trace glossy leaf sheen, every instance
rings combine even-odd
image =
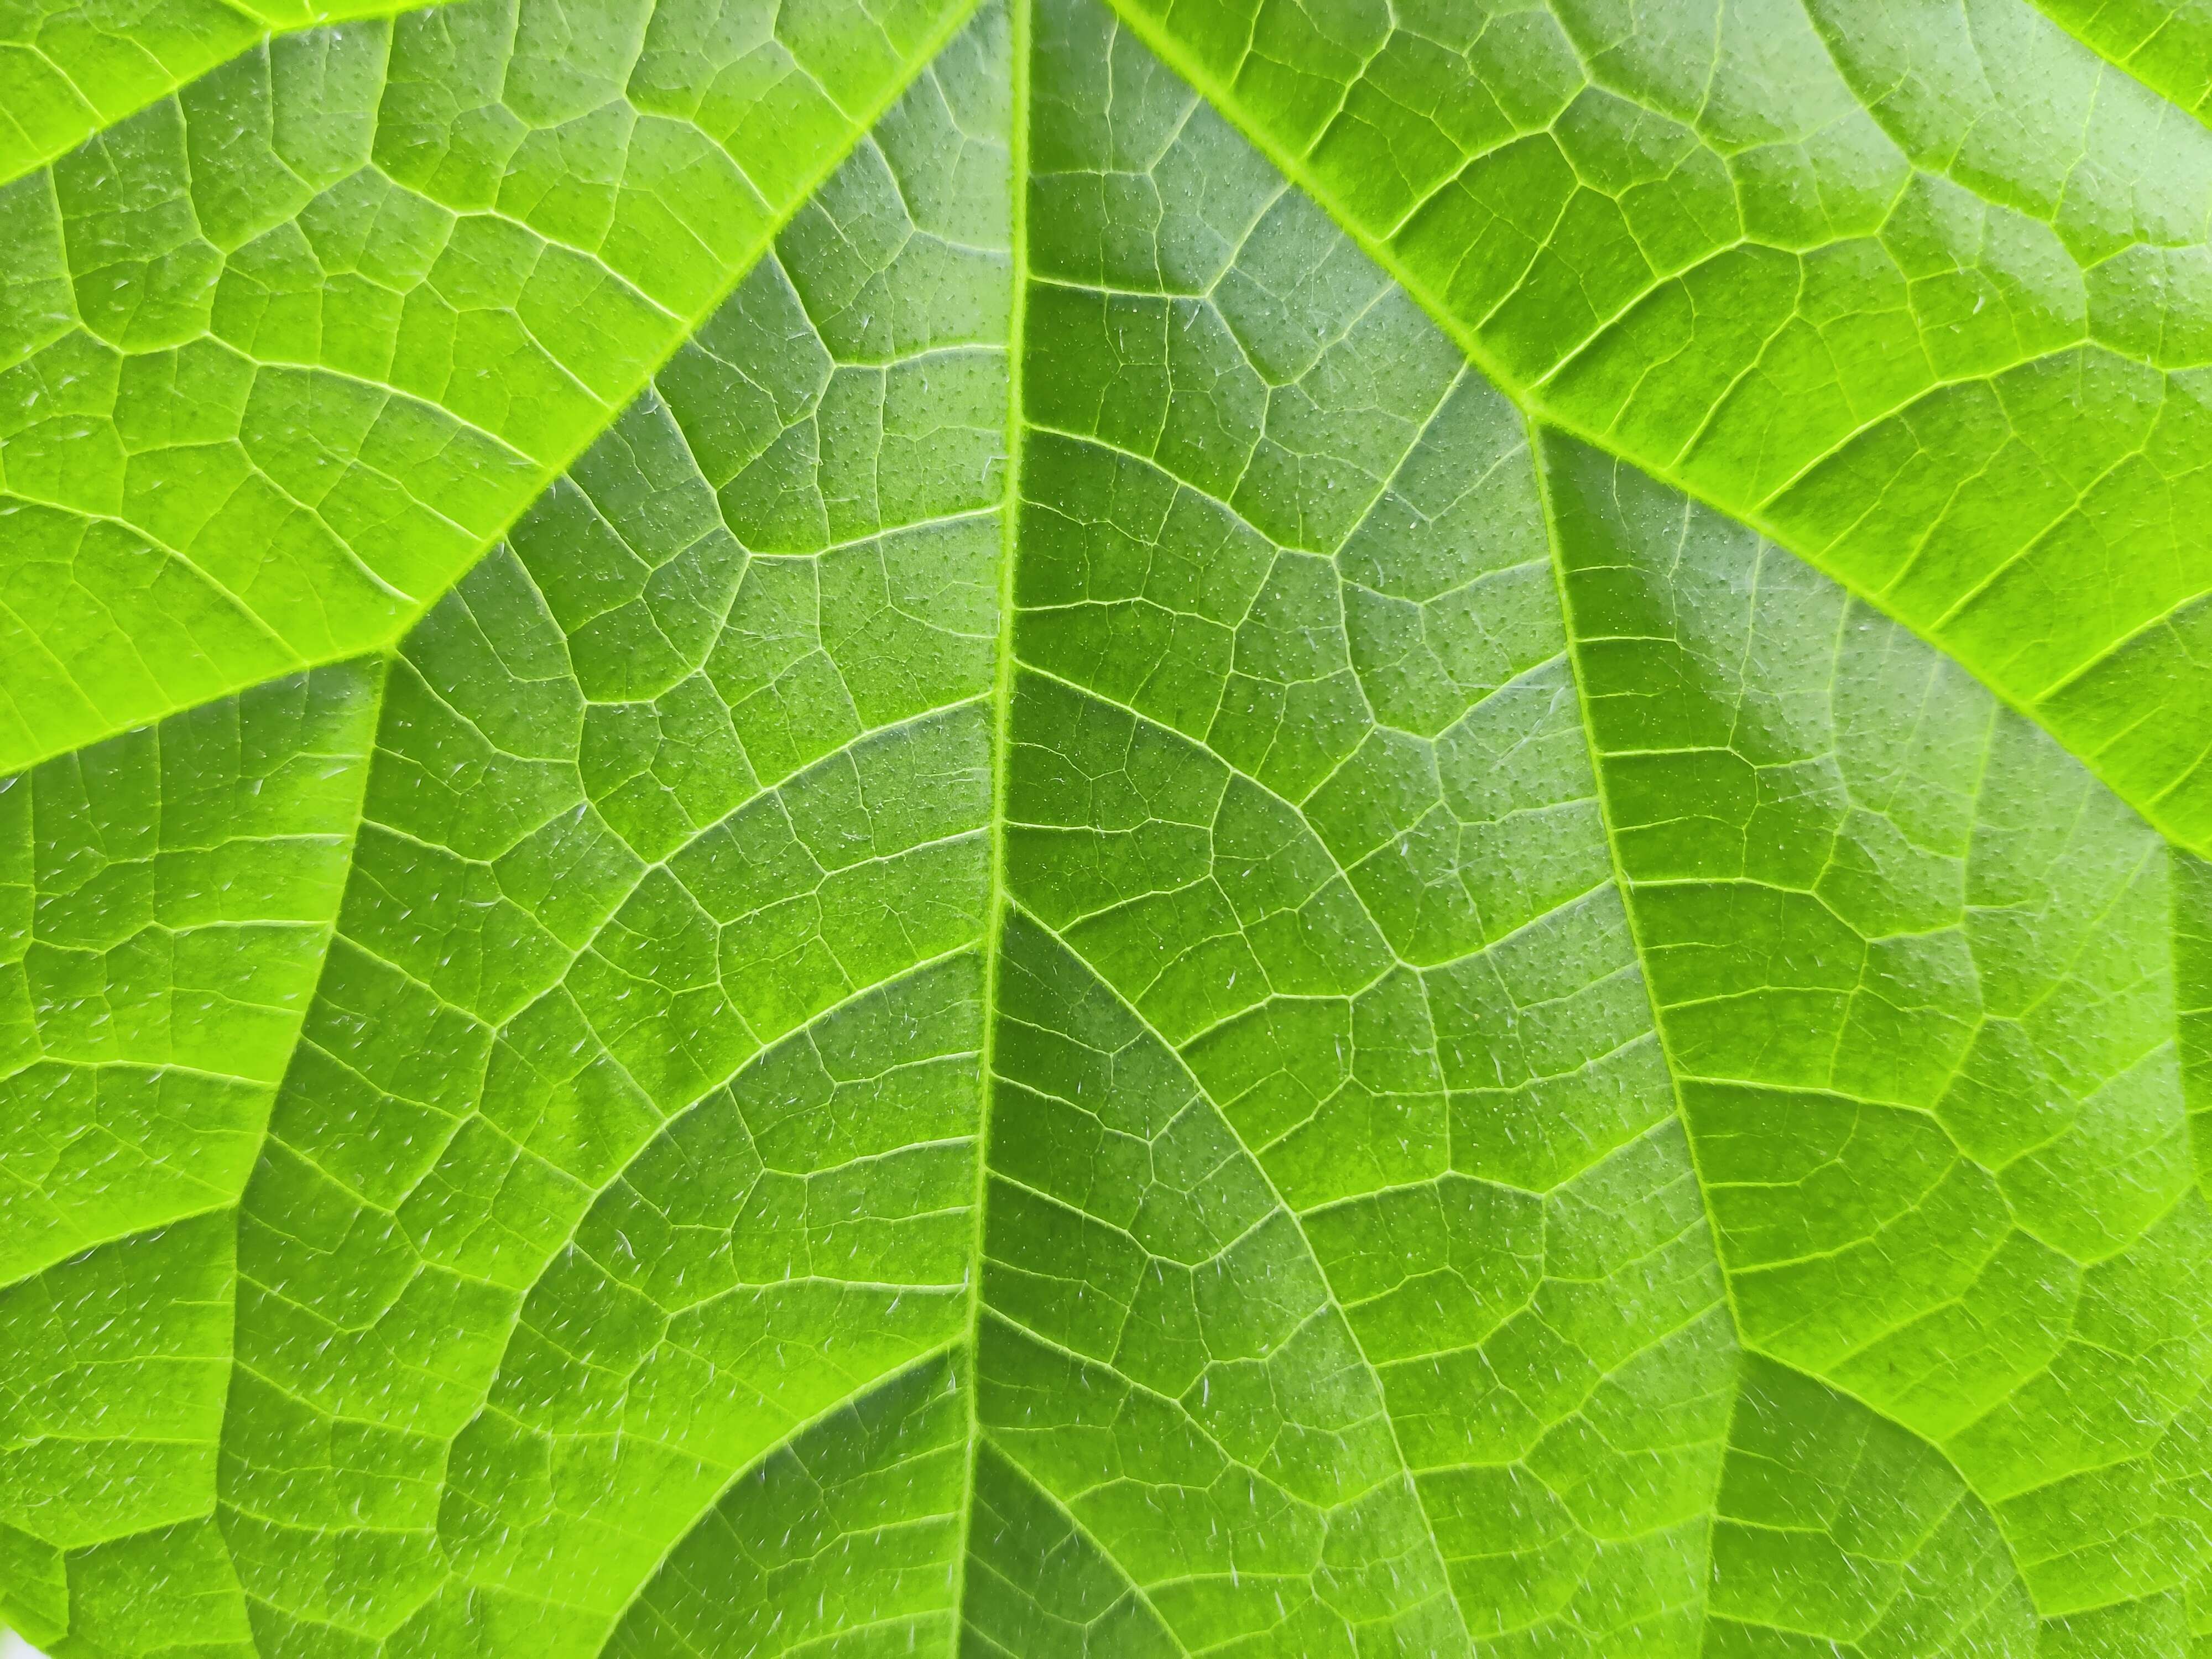
[[[2212,680],[2205,678],[2212,165],[2195,9],[1998,0],[462,0],[392,18],[85,4],[0,24],[0,1616],[57,1657],[869,1654],[2197,1659],[2212,1651],[2212,1154],[2198,1122],[2212,1072]]]

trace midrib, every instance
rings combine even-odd
[[[953,1659],[958,1659],[966,1621],[967,1582],[981,1437],[979,1354],[988,1176],[995,1093],[997,1009],[1006,909],[1006,810],[1013,675],[1014,597],[1024,429],[1024,346],[1029,271],[1027,241],[1029,179],[1030,79],[1032,0],[1009,0],[1011,104],[1009,135],[1010,291],[1006,341],[1006,454],[997,577],[998,628],[992,693],[992,777],[990,794],[988,885],[985,911],[982,1028],[978,1065],[978,1113],[969,1272],[965,1394],[968,1418],[963,1497],[957,1528],[948,1646]]]

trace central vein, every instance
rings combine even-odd
[[[1008,314],[1005,475],[997,575],[998,627],[992,697],[992,769],[988,898],[985,913],[983,1021],[978,1070],[979,1113],[972,1207],[974,1229],[969,1260],[966,1393],[968,1409],[965,1489],[960,1522],[950,1646],[957,1654],[965,1605],[965,1577],[980,1431],[978,1354],[988,1172],[995,1091],[996,1018],[1006,908],[1006,827],[1014,659],[1015,580],[1024,415],[1024,341],[1029,277],[1027,244],[1031,0],[1008,0],[1011,29],[1010,210],[1010,307]]]

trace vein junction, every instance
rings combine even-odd
[[[988,1653],[1781,1653],[1797,1638],[1865,1654],[2188,1652],[2205,1434],[2207,1221],[2189,1137],[2212,885],[2060,747],[1939,653],[1776,545],[1510,404],[1402,286],[1093,0],[1019,0],[982,9],[776,236],[773,250],[391,655],[314,670],[46,763],[0,792],[12,1121],[0,1322],[44,1359],[3,1398],[16,1623],[100,1637],[100,1590],[163,1562],[200,1589],[175,1626],[212,1650],[763,1655],[841,1640]],[[86,1456],[125,1501],[79,1515]],[[158,1413],[118,1405],[158,1377]]]

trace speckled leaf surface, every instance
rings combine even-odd
[[[12,768],[283,673],[391,646],[592,440],[758,257],[777,221],[799,204],[959,20],[952,0],[807,0],[794,6],[592,0],[575,7],[475,1],[271,37],[0,189],[0,508],[9,550],[0,594],[0,763]]]
[[[557,1659],[895,1655],[1572,1659],[2203,1659],[2212,1651],[2212,673],[2199,665],[2212,580],[2212,149],[2196,9],[1998,0],[502,0],[284,14],[81,2],[0,19],[0,1619],[58,1659]]]

